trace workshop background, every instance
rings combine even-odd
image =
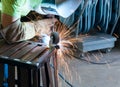
[[[120,0],[82,0],[80,5],[78,9],[69,17],[65,19],[66,18],[59,17],[59,20],[63,23],[70,28],[74,25],[75,25],[74,32],[75,36],[80,38],[83,39],[82,42],[77,42],[78,48],[79,51],[76,54],[75,58],[71,59],[66,59],[64,60],[64,64],[59,64],[59,73],[58,71],[59,79],[59,87],[120,87],[120,38]],[[0,84],[2,84],[2,79],[0,79]],[[2,72],[1,69],[0,67],[0,72]],[[69,70],[66,70],[66,66],[67,68]],[[1,6],[0,4],[0,8],[1,10]]]
[[[75,57],[78,59],[68,60],[66,61],[70,69],[70,75],[72,75],[72,79],[71,81],[69,77],[67,80],[70,84],[71,82],[71,87],[120,87],[120,81],[119,83],[120,74],[119,76],[120,70],[120,45],[120,0],[82,0],[82,1],[79,7],[71,16],[66,19],[60,17],[60,20],[69,27],[71,27],[74,25],[76,25],[75,34],[78,38],[80,34],[81,35],[84,35],[79,38],[82,38],[82,42],[79,42],[78,46],[81,52],[75,54],[80,57]],[[70,85],[68,86],[67,82],[65,87],[70,87]],[[110,46],[110,50],[109,48]]]

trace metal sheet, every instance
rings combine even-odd
[[[22,63],[19,65],[24,64],[29,64],[37,66],[39,63],[40,62],[42,62],[47,59],[45,58],[48,57],[50,58],[49,55],[50,57],[49,52],[51,55],[51,51],[47,51],[49,50],[48,47],[41,43],[39,43],[28,41],[26,41],[24,42],[13,44],[9,45],[11,44],[3,43],[5,44],[0,45],[0,59],[2,62],[7,61],[7,63],[13,64]],[[44,56],[45,55],[47,56]]]

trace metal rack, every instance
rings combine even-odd
[[[51,56],[54,55],[55,48],[49,49],[44,44],[30,41],[27,41],[19,43],[12,44],[10,45],[2,41],[2,43],[0,45],[0,64],[2,64],[1,70],[2,68],[3,70],[4,71],[0,71],[0,75],[3,74],[0,77],[2,79],[0,83],[1,83],[0,86],[5,87],[39,87],[54,87],[54,81],[58,80],[57,79],[52,77],[53,75],[49,64]]]

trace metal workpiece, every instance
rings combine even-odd
[[[19,87],[54,87],[52,73],[49,62],[51,57],[54,56],[55,50],[56,52],[56,48],[57,47],[53,46],[50,48],[49,48],[45,45],[43,43],[30,41],[23,41],[23,42],[12,44],[11,45],[6,43],[0,44],[0,63],[3,64],[7,64],[3,67],[5,67],[3,71],[4,71],[3,80],[3,86],[5,87],[7,86],[4,86],[5,84],[8,85],[7,87],[12,87],[16,85]],[[21,78],[26,78],[21,74],[26,72],[23,71],[22,73],[22,69],[25,68],[28,74],[27,74],[29,79],[28,80],[26,84],[29,86],[25,86],[22,82]],[[15,77],[12,79],[10,79],[10,77],[8,69],[11,68],[8,66],[12,66],[13,70],[15,69],[16,70],[11,72],[15,74]],[[15,79],[15,83],[14,81]],[[14,85],[11,85],[12,84]]]

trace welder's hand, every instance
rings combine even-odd
[[[51,27],[55,24],[55,22],[59,21],[55,18],[50,18],[46,19],[43,19],[35,22],[35,27],[36,35],[42,36],[40,35],[45,34],[50,35],[51,31]]]

